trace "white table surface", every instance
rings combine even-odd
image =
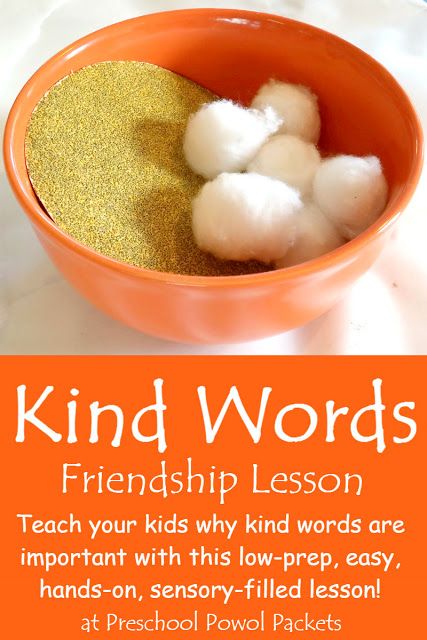
[[[42,250],[10,190],[2,163],[0,169],[0,353],[9,354],[193,354],[426,354],[427,349],[427,181],[425,173],[395,238],[377,263],[353,288],[342,302],[327,314],[303,328],[261,341],[236,345],[196,347],[170,343],[147,336],[123,326],[94,309],[73,290],[51,264]],[[202,2],[185,0],[0,0],[0,127],[2,131],[12,101],[25,81],[46,59],[72,41],[96,29],[117,21],[154,11],[211,6],[257,10],[280,14],[314,24],[337,34],[360,46],[387,66],[411,95],[427,131],[427,3],[422,0],[236,0]]]

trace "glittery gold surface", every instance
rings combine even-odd
[[[186,165],[182,152],[182,139],[189,114],[214,97],[210,92],[185,78],[151,64],[133,61],[116,61],[100,63],[86,67],[68,76],[52,87],[36,107],[29,124],[26,139],[26,157],[29,174],[35,191],[48,213],[61,228],[76,239],[103,254],[133,265],[161,271],[205,275],[227,275],[265,270],[265,266],[254,263],[222,262],[199,250],[193,240],[191,226],[191,201],[203,183]]]

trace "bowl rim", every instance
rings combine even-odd
[[[19,92],[11,108],[5,125],[3,147],[6,175],[18,201],[34,224],[41,227],[61,244],[85,258],[107,269],[139,279],[155,281],[182,286],[219,288],[240,286],[263,285],[279,281],[287,281],[323,271],[351,258],[362,248],[387,231],[400,216],[415,191],[423,167],[423,131],[419,118],[411,100],[401,85],[383,65],[363,50],[343,38],[311,24],[274,14],[247,10],[210,8],[197,8],[152,13],[128,19],[108,25],[74,41],[52,56],[34,72]],[[380,218],[355,238],[334,250],[311,260],[289,267],[250,274],[215,276],[189,275],[151,270],[125,263],[104,255],[74,239],[54,223],[40,203],[34,191],[27,190],[20,177],[16,166],[14,148],[14,132],[21,119],[21,105],[25,103],[32,88],[43,71],[71,52],[132,23],[145,22],[158,18],[175,19],[178,14],[182,16],[204,16],[216,19],[229,18],[270,22],[290,25],[295,28],[307,30],[347,48],[361,59],[375,66],[389,86],[399,94],[411,118],[411,124],[415,133],[415,151],[407,181],[392,208],[387,206]]]

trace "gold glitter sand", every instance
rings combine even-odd
[[[215,98],[212,93],[183,77],[151,64],[133,61],[113,61],[87,66],[58,82],[40,101],[31,117],[26,136],[26,159],[30,178],[38,198],[54,221],[67,233],[82,243],[105,255],[133,265],[166,272],[198,275],[231,275],[266,270],[266,266],[255,263],[222,262],[199,250],[194,242],[191,227],[191,201],[204,182],[186,166],[182,151],[182,140],[189,114]]]

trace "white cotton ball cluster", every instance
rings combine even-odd
[[[228,100],[218,100],[205,105],[190,117],[184,137],[184,154],[187,162],[194,172],[208,179],[212,179],[223,172],[237,172],[245,170],[248,164],[270,135],[277,131],[282,121],[273,109],[268,107],[261,111],[253,109],[246,109]]]
[[[340,235],[335,227],[321,211],[317,206],[312,203],[308,203],[304,207],[298,214],[297,219],[296,236],[295,243],[283,257],[275,263],[276,268],[280,268],[292,266],[316,258],[341,246],[345,241]]]
[[[287,133],[297,136],[309,142],[316,144],[319,140],[321,121],[318,106],[317,96],[307,87],[273,80],[261,86],[250,106],[257,109],[273,108],[283,121],[280,132]]]
[[[193,231],[196,242],[199,247],[221,259],[242,261],[255,259],[268,264],[283,256],[294,242],[298,215],[302,207],[301,199],[296,191],[282,182],[261,175],[248,173],[223,173],[214,180],[205,184],[193,202]]]
[[[278,179],[299,190],[301,194],[306,195],[311,191],[314,176],[321,160],[319,153],[316,146],[292,135],[282,134],[274,136],[263,145],[248,167],[248,171],[258,173]]]
[[[313,197],[314,201],[345,238],[352,239],[364,230],[377,219],[384,209],[387,201],[388,188],[379,159],[375,156],[359,157],[348,155],[341,155],[323,160],[315,176],[313,186]]]
[[[386,204],[388,188],[379,159],[373,156],[361,157],[342,155],[322,160],[316,145],[320,134],[320,119],[317,98],[307,87],[272,80],[260,88],[248,109],[227,100],[219,100],[206,105],[190,117],[184,139],[184,152],[187,162],[194,171],[212,181],[206,183],[193,201],[193,233],[198,246],[220,259],[244,261],[254,259],[280,268],[305,262],[333,250],[365,229],[381,214]]]

